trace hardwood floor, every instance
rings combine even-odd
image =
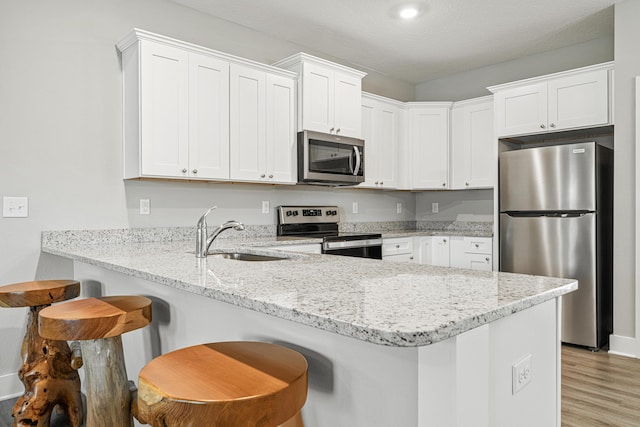
[[[562,354],[562,427],[602,427],[606,426],[625,427],[640,427],[640,360],[608,354],[606,351],[594,352],[585,349],[564,345]]]

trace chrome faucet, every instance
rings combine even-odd
[[[232,228],[235,230],[240,231],[245,229],[244,225],[240,222],[234,220],[228,221],[219,226],[209,235],[207,229],[206,216],[213,210],[217,208],[217,206],[213,206],[205,212],[199,220],[197,224],[196,247],[196,258],[206,258],[208,252],[211,245],[218,235],[225,230]]]

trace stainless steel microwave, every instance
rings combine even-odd
[[[364,181],[364,140],[360,139],[311,131],[303,131],[298,133],[298,183],[344,186],[349,185],[356,185]]]

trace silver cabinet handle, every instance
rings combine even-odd
[[[267,176],[265,174],[260,174],[262,175],[259,177],[264,178]]]
[[[465,182],[465,186],[469,186],[469,182]]]
[[[193,169],[192,173],[195,174],[199,173],[198,172],[198,170],[197,169]]]
[[[273,178],[273,175],[271,174],[270,173],[269,178]]]
[[[342,130],[339,128],[338,128],[336,129],[336,133],[338,133]]]
[[[185,168],[183,168],[182,171],[182,173],[187,173],[187,169]]]
[[[378,185],[380,183],[377,181],[375,181],[375,185]]]
[[[380,185],[383,185],[383,182],[381,180]]]
[[[328,132],[332,132],[336,129],[333,127],[329,129],[331,130]]]
[[[551,128],[555,128],[555,124],[553,123],[551,123],[550,126]]]
[[[487,257],[486,256],[485,261],[489,262],[491,260],[489,259],[491,258]]]
[[[540,128],[543,129],[547,128],[546,127],[544,124],[540,124]]]

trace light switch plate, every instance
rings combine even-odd
[[[28,217],[28,197],[17,197],[3,196],[3,217],[12,217],[16,218],[21,217]]]
[[[270,210],[270,205],[269,201],[262,201],[262,213],[264,214],[268,214]]]

